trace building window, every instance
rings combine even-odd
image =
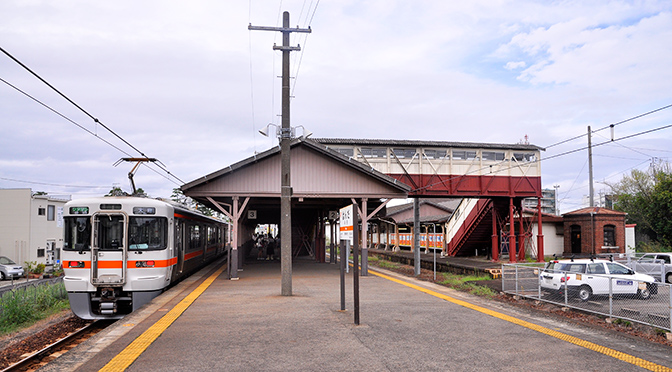
[[[47,220],[50,221],[54,221],[55,219],[55,206],[53,205],[48,205],[47,210]]]
[[[414,157],[416,153],[416,150],[414,149],[394,148],[393,151],[394,155],[398,158],[409,158],[409,159]]]
[[[39,207],[38,210],[38,215],[40,216],[44,216],[46,213],[46,209],[42,207]]]
[[[426,149],[428,150],[424,150],[425,156],[429,159],[446,159],[447,157],[447,150],[443,149],[442,150]]]
[[[473,160],[478,159],[476,151],[453,150],[452,155],[454,160]]]
[[[484,161],[502,161],[506,158],[504,152],[484,151],[482,153],[482,157]]]
[[[512,158],[516,161],[521,162],[532,162],[536,161],[536,157],[534,153],[514,153]]]
[[[353,148],[335,148],[334,150],[344,155],[349,157],[353,157],[354,153],[354,152]]]
[[[361,148],[360,152],[363,157],[368,158],[386,158],[387,156],[387,149],[385,148]]]
[[[615,226],[613,225],[605,225],[604,230],[604,246],[611,247],[616,246],[615,235]]]
[[[45,249],[43,248],[38,248],[37,251],[37,257],[45,257]]]

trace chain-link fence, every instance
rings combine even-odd
[[[63,275],[58,277],[50,278],[46,278],[31,280],[15,280],[0,287],[0,297],[6,293],[10,292],[15,292],[22,289],[24,290],[28,288],[36,288],[41,285],[45,285],[49,284],[53,285],[63,281]]]
[[[671,331],[672,306],[671,285],[666,283],[638,281],[625,275],[609,275],[602,273],[578,272],[569,270],[544,270],[543,264],[503,264],[502,269],[502,289],[505,293],[543,301],[607,316],[636,322]]]

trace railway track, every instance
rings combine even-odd
[[[44,347],[39,350],[27,353],[21,356],[22,359],[5,368],[0,372],[30,371],[34,371],[46,365],[68,351],[102,330],[114,322],[107,320],[98,320],[85,325],[73,331]]]

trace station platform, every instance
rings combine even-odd
[[[346,311],[340,310],[340,278],[338,265],[295,260],[292,274],[293,296],[281,296],[281,274],[279,261],[247,261],[237,280],[230,280],[223,268],[213,265],[188,278],[144,307],[63,355],[39,371],[97,371],[101,370],[156,371],[214,370],[219,371],[450,371],[592,370],[629,371],[641,370],[641,363],[667,368],[672,367],[668,347],[616,337],[603,331],[585,329],[550,318],[425,282],[370,268],[368,276],[360,277],[360,325],[354,325],[352,271],[346,278]],[[167,325],[165,319],[190,299],[194,301]],[[126,365],[115,363],[123,355],[135,355]],[[157,333],[151,342],[141,342],[147,333]],[[157,332],[157,325],[166,325]],[[630,357],[626,362],[622,355]]]

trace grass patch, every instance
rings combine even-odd
[[[437,283],[448,287],[480,296],[493,297],[497,295],[496,291],[495,291],[490,288],[472,283],[476,281],[489,280],[490,276],[468,275],[460,275],[449,273],[441,273],[442,279],[437,279]]]
[[[380,260],[380,261],[376,263],[376,266],[387,269],[395,269],[400,267],[400,265],[398,263]]]
[[[443,272],[437,272],[437,276],[436,283],[447,287],[484,297],[492,298],[498,295],[497,291],[485,286],[479,285],[472,282],[487,280],[491,280],[491,277],[486,275],[461,275]],[[393,271],[397,271],[403,273],[403,269],[410,266],[399,263],[386,260],[384,257],[376,256],[369,256],[369,263],[381,268],[387,269]]]
[[[65,309],[69,308],[69,302],[67,296],[67,292],[63,283],[61,282],[54,284],[45,284],[18,289],[4,294],[0,299],[0,335],[7,334],[31,325],[40,320],[48,317]]]

